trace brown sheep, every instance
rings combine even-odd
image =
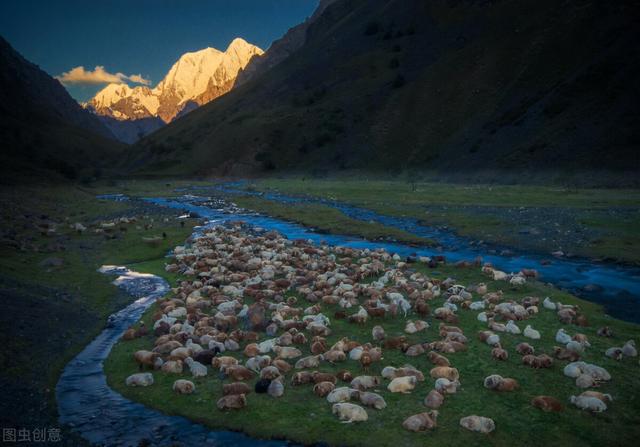
[[[327,381],[322,381],[324,382],[319,382],[314,385],[313,390],[313,391],[317,396],[322,397],[326,397],[329,393],[335,389],[335,384],[331,382]]]
[[[529,355],[534,354],[535,350],[534,347],[529,344],[525,342],[521,343],[516,346],[516,351],[521,355]]]
[[[298,372],[296,373],[292,376],[291,385],[294,386],[305,384],[313,383],[313,377],[311,372],[307,371],[301,371],[303,372]]]
[[[284,360],[280,359],[277,359],[273,360],[272,365],[276,367],[282,374],[286,374],[288,372],[292,369],[292,365],[291,365],[287,362]]]
[[[312,374],[312,379],[314,383],[326,382],[330,382],[334,384],[337,382],[337,377],[334,375],[330,373],[324,373],[316,371],[315,370]]]
[[[230,395],[227,395],[218,400],[216,406],[217,404],[218,409],[222,410],[231,409],[240,409],[246,406],[247,402],[245,394],[234,394]]]
[[[564,407],[559,400],[551,396],[543,396],[535,396],[531,401],[532,406],[546,412],[559,412],[564,410]]]
[[[429,360],[434,364],[438,366],[450,366],[450,362],[447,358],[440,354],[434,351],[429,351],[428,356]]]
[[[247,384],[243,382],[236,382],[228,384],[223,384],[223,396],[230,395],[249,394],[251,391],[251,387]]]
[[[496,347],[491,350],[492,355],[492,358],[496,360],[506,361],[508,358],[508,353],[507,351],[500,347]]]
[[[438,411],[432,409],[432,411],[416,414],[411,416],[404,420],[402,426],[407,430],[415,432],[425,431],[431,429],[435,428],[437,424]]]
[[[253,377],[254,373],[246,367],[239,365],[227,366],[225,373],[229,376],[229,377],[235,381],[242,381],[249,380]]]
[[[441,393],[436,390],[431,390],[426,397],[424,401],[424,405],[432,409],[438,409],[442,405],[444,401],[444,397]]]
[[[435,379],[441,378],[445,378],[451,381],[455,381],[459,379],[459,371],[455,368],[443,366],[438,366],[430,370],[430,376]]]
[[[160,353],[142,350],[141,350],[134,353],[134,359],[138,364],[140,370],[144,370],[144,366],[150,366],[151,368],[155,368],[157,360],[161,358]]]
[[[353,376],[351,372],[346,370],[340,370],[336,375],[337,378],[343,382],[349,382],[349,383],[353,380]]]
[[[557,359],[562,360],[567,360],[571,362],[579,361],[580,357],[580,353],[560,347],[554,345],[553,349],[554,355]]]

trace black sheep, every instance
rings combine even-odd
[[[261,379],[256,383],[255,388],[255,392],[258,393],[267,393],[269,386],[270,385],[272,381],[268,379]]]

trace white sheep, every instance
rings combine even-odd
[[[536,340],[541,338],[540,332],[534,329],[529,325],[528,324],[524,330],[523,335],[528,338],[534,339]]]
[[[472,302],[469,307],[469,309],[474,310],[480,310],[485,309],[485,302],[483,301],[475,301],[477,302]]]
[[[477,320],[481,322],[487,322],[488,320],[486,312],[482,312],[477,315]]]
[[[559,328],[557,332],[555,338],[556,342],[567,345],[565,344],[569,343],[573,339],[571,337],[568,333],[567,334],[563,328]]]
[[[361,406],[349,403],[335,403],[332,408],[332,413],[337,414],[339,419],[344,423],[360,422],[368,420],[368,415],[364,408],[361,407]]]
[[[601,400],[597,398],[588,396],[581,396],[571,396],[569,400],[573,404],[577,407],[583,410],[587,410],[593,412],[604,412],[607,408],[606,404]]]
[[[630,357],[637,357],[637,351],[636,347],[635,342],[634,340],[628,340],[622,348],[622,351],[623,355]]]
[[[546,297],[543,301],[543,307],[550,310],[556,310],[557,307],[556,304],[551,301],[549,297]]]
[[[193,377],[203,377],[207,376],[207,367],[201,363],[196,361],[190,357],[185,358],[185,362],[189,367]]]
[[[521,331],[519,327],[515,324],[513,320],[509,320],[506,325],[506,330],[508,333],[516,335],[521,333]]]
[[[132,375],[131,375],[126,378],[125,383],[128,386],[139,386],[144,387],[152,385],[154,381],[153,375],[150,373],[137,373]]]

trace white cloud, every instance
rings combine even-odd
[[[146,85],[150,85],[150,80],[146,79],[140,74],[126,75],[120,72],[113,74],[105,70],[104,66],[96,66],[93,71],[87,70],[82,66],[78,66],[55,77],[61,82],[65,84],[97,84],[122,83],[129,81],[135,83]]]

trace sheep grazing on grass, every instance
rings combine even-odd
[[[637,357],[637,351],[636,347],[635,342],[634,340],[629,340],[623,345],[622,350],[623,355],[629,357]]]
[[[281,397],[284,393],[284,385],[280,379],[277,379],[272,381],[269,386],[267,392],[270,396],[276,398]]]
[[[411,392],[415,387],[418,381],[415,376],[407,376],[405,377],[399,377],[394,379],[388,384],[387,388],[390,392],[395,393],[402,393],[407,394]]]
[[[556,342],[566,345],[568,343],[572,341],[572,337],[562,328],[559,328],[557,332],[555,338]]]
[[[372,329],[372,336],[373,340],[380,341],[384,340],[385,336],[385,331],[383,327],[381,326],[374,326]]]
[[[543,395],[534,397],[531,401],[532,406],[546,412],[559,412],[564,410],[564,407],[559,400],[551,396],[545,396]]]
[[[551,301],[549,297],[546,297],[543,302],[543,307],[550,310],[556,310],[556,305],[555,303]]]
[[[472,415],[460,419],[460,425],[468,430],[477,432],[485,434],[492,432],[495,428],[495,423],[492,419],[480,416]]]
[[[335,390],[335,385],[334,383],[327,381],[323,381],[325,382],[319,382],[315,384],[313,388],[313,392],[318,396],[321,397],[325,397],[330,393]]]
[[[580,358],[580,354],[574,351],[571,351],[565,348],[557,347],[559,346],[553,346],[553,352],[555,357],[560,360],[568,360],[571,362],[577,362]]]
[[[434,351],[429,351],[428,356],[429,360],[434,364],[438,366],[450,366],[450,361],[444,356]]]
[[[352,380],[350,384],[352,388],[357,389],[361,391],[365,391],[370,388],[373,388],[380,385],[381,382],[380,377],[374,376],[358,376]]]
[[[247,400],[245,394],[233,394],[224,396],[218,400],[216,404],[218,409],[222,411],[229,409],[241,409],[247,405]]]
[[[416,414],[409,417],[403,421],[402,426],[407,430],[415,432],[419,432],[429,430],[435,428],[437,424],[438,411],[432,409],[432,411]]]
[[[387,404],[383,397],[378,394],[371,392],[358,392],[357,396],[361,404],[367,407],[370,407],[379,410],[386,408]]]
[[[350,400],[358,396],[359,390],[348,387],[340,387],[336,388],[328,394],[326,398],[329,403],[334,403],[345,402]]]
[[[324,360],[330,363],[334,363],[339,362],[346,361],[346,355],[343,351],[335,350],[330,350],[325,352],[322,356]]]
[[[520,387],[518,383],[515,379],[509,378],[504,378],[499,375],[495,374],[489,376],[485,378],[484,383],[485,388],[494,390],[499,391],[513,391]]]
[[[304,371],[300,372],[294,373],[291,379],[291,386],[295,386],[313,383],[313,377],[311,372],[307,371]]]
[[[129,376],[126,378],[125,383],[127,386],[138,387],[138,386],[143,387],[149,386],[154,383],[154,379],[152,373],[138,373]]]
[[[618,347],[611,347],[606,350],[605,353],[606,356],[619,361],[623,359],[623,352],[622,348]]]
[[[430,376],[435,379],[442,378],[446,378],[451,381],[455,381],[459,379],[459,371],[455,368],[444,366],[438,366],[430,370]]]
[[[184,361],[189,367],[193,377],[203,377],[207,376],[207,367],[204,365],[194,360],[190,357],[187,357]]]
[[[164,373],[181,374],[183,371],[183,362],[180,360],[176,360],[174,361],[168,361],[164,363],[161,367],[161,371],[166,372]]]
[[[234,381],[242,381],[249,380],[253,377],[254,373],[250,370],[243,366],[238,365],[227,366],[224,372]]]
[[[455,394],[460,386],[460,381],[450,381],[445,378],[441,378],[436,380],[434,386],[436,390],[442,394]]]
[[[243,382],[236,382],[228,384],[223,384],[223,396],[230,395],[249,394],[251,391],[251,387],[247,384]]]
[[[534,347],[529,344],[525,342],[517,344],[516,347],[516,351],[521,355],[527,355],[534,354],[535,350]]]
[[[173,391],[179,394],[192,394],[195,390],[195,384],[188,380],[180,379],[175,381],[172,387]]]
[[[334,404],[332,408],[332,414],[337,415],[339,419],[344,423],[361,422],[368,420],[368,415],[364,408],[354,404],[342,402]]]
[[[552,367],[553,363],[553,359],[549,356],[545,354],[542,354],[537,356],[531,355],[525,355],[522,359],[522,363],[533,368],[537,369],[544,368],[548,368]]]
[[[612,337],[613,335],[613,331],[607,326],[603,327],[602,327],[597,330],[597,335],[601,337]]]
[[[336,376],[340,381],[349,383],[353,380],[353,376],[351,372],[347,370],[342,370],[338,372],[337,371]]]
[[[444,395],[436,390],[431,390],[425,398],[423,404],[429,408],[434,409],[438,409],[444,402]]]
[[[612,396],[610,394],[606,394],[596,391],[589,390],[584,392],[580,394],[580,396],[587,397],[594,397],[601,400],[602,401],[606,404],[610,404],[613,400]]]
[[[139,350],[134,353],[134,358],[139,367],[142,372],[145,366],[148,366],[155,369],[157,365],[159,358],[161,361],[161,357],[159,353],[150,351],[143,350]]]
[[[584,410],[597,413],[602,412],[607,410],[607,405],[603,401],[598,398],[590,396],[585,396],[581,395],[579,396],[570,396],[569,401],[577,407]]]
[[[302,358],[297,361],[295,365],[295,369],[300,369],[315,368],[319,366],[320,362],[324,358],[323,355],[317,355],[313,356],[310,356]]]
[[[279,369],[274,366],[265,366],[260,372],[260,378],[262,379],[273,380],[277,378],[281,375]]]
[[[540,332],[532,328],[531,325],[527,325],[524,330],[523,333],[524,336],[532,339],[537,340],[541,338],[541,336]]]
[[[506,332],[512,334],[516,335],[521,333],[521,331],[519,327],[515,324],[513,320],[509,320],[505,326]]]
[[[218,369],[222,372],[226,372],[227,367],[238,365],[238,360],[233,357],[227,356],[220,356],[222,357],[217,357],[212,360],[211,364],[214,369]]]
[[[267,393],[269,387],[272,381],[273,380],[267,379],[259,379],[256,383],[254,387],[255,392],[258,394],[262,394]]]
[[[506,361],[508,358],[508,352],[504,349],[499,346],[493,348],[491,352],[492,356],[493,359],[502,361]]]

